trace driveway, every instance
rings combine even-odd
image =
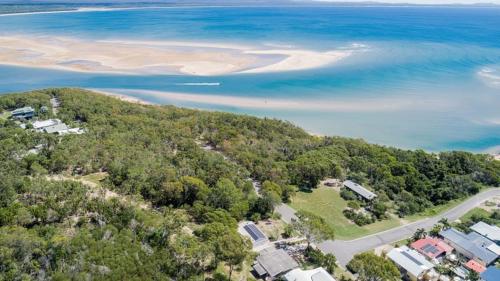
[[[429,230],[442,218],[447,218],[450,222],[459,218],[470,210],[478,206],[484,201],[492,197],[500,195],[500,188],[494,188],[480,193],[470,198],[453,208],[434,217],[424,219],[398,227],[392,229],[349,241],[339,240],[328,240],[320,244],[319,247],[324,253],[331,253],[335,255],[339,263],[344,267],[352,258],[356,254],[364,252],[386,244],[397,242],[412,236],[418,228],[422,228]],[[290,211],[293,216],[294,210],[285,204],[286,208],[281,205],[276,210],[281,214],[284,221],[290,218]]]
[[[282,203],[275,208],[275,212],[279,213],[281,215],[281,219],[285,222],[289,224],[293,221],[291,220],[296,220],[298,219],[296,215],[295,216],[296,211],[294,209],[287,205],[283,203]]]

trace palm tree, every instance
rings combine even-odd
[[[470,281],[478,281],[480,280],[480,276],[476,271],[472,270],[470,270],[467,276],[467,280]]]
[[[438,222],[443,225],[443,228],[446,229],[450,228],[450,224],[447,218],[441,218]]]
[[[418,229],[417,229],[413,236],[413,241],[419,240],[420,239],[425,238],[426,234],[426,233],[425,229],[421,228],[420,228]]]
[[[438,274],[439,274],[437,280],[440,280],[441,275],[445,274],[448,270],[444,265],[440,264],[439,264],[435,266],[435,269]]]

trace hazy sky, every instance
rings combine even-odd
[[[375,0],[372,2],[394,3],[400,3],[423,4],[468,4],[485,3],[489,3],[500,4],[500,0]],[[368,2],[370,1],[364,0],[311,0],[309,1],[328,2]]]
[[[351,2],[370,2],[391,3],[430,4],[468,4],[487,3],[500,4],[500,0],[289,0],[287,1],[302,2],[344,2],[342,3]],[[128,3],[133,2],[164,2],[168,3],[175,2],[181,2],[185,1],[188,2],[211,3],[223,2],[236,3],[241,0],[0,0],[0,3],[12,2],[17,3],[39,3],[43,2],[50,3],[98,3],[102,2],[109,3],[115,3],[124,2]],[[245,2],[255,2],[259,3],[274,2],[285,2],[288,0],[242,0]]]

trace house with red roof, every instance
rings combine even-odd
[[[470,260],[464,265],[469,269],[475,271],[478,273],[481,273],[485,271],[486,269],[487,268],[478,262],[474,260]]]
[[[430,259],[436,259],[448,255],[455,249],[449,245],[442,240],[438,238],[433,238],[427,237],[416,241],[411,244],[411,247],[420,253],[424,255]]]

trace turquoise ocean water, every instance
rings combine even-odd
[[[63,86],[95,88],[123,93],[152,102],[216,110],[220,110],[286,119],[314,133],[364,138],[371,142],[407,148],[420,148],[430,150],[463,149],[473,151],[500,151],[500,8],[357,7],[205,7],[198,8],[145,9],[23,15],[0,17],[0,35],[55,35],[88,39],[161,40],[247,44],[265,47],[290,46],[294,48],[315,50],[350,49],[355,50],[353,55],[335,64],[320,68],[299,71],[256,74],[236,74],[206,77],[182,75],[119,75],[80,73],[6,66],[0,65],[0,93]],[[291,100],[304,106],[292,109],[239,107],[235,105],[199,103],[175,100],[142,91],[147,90],[249,98]]]

